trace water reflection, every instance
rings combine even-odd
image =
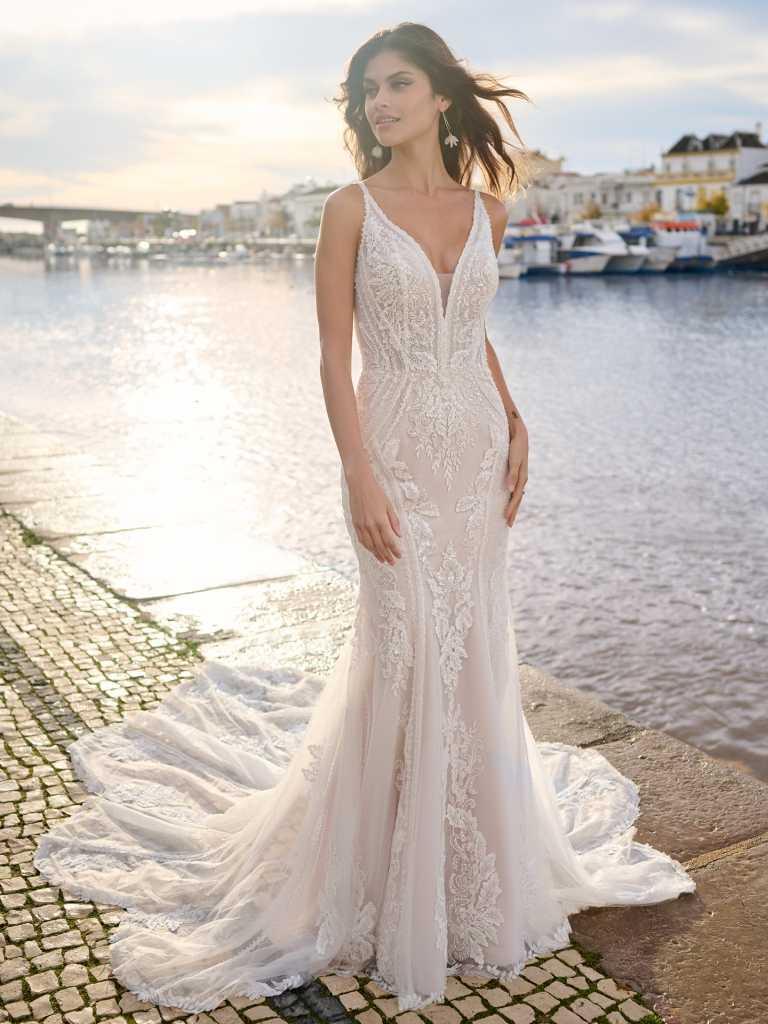
[[[503,280],[487,324],[513,396],[527,421],[531,439],[530,476],[524,504],[511,534],[510,582],[521,656],[650,726],[660,727],[726,758],[740,759],[768,779],[768,736],[765,691],[768,468],[758,440],[766,434],[768,381],[764,329],[768,300],[765,277],[736,275]],[[4,281],[0,408],[69,437],[104,470],[86,498],[89,521],[104,529],[208,522],[237,531],[243,545],[269,542],[356,579],[356,564],[340,512],[338,459],[320,391],[312,261],[218,268],[173,267],[48,274],[6,260],[0,268]],[[179,563],[200,558],[200,547],[180,545]]]

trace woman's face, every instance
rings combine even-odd
[[[384,50],[369,61],[364,72],[363,84],[366,117],[377,140],[383,146],[393,146],[430,131],[441,108],[442,98],[433,94],[430,80],[426,73],[395,52]],[[388,117],[394,120],[381,120]]]

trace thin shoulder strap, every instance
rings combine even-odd
[[[492,233],[492,226],[486,205],[483,199],[479,188],[474,188],[473,190],[475,194],[475,200],[482,208],[484,219]]]
[[[363,196],[363,210],[364,224],[368,217],[370,208],[373,204],[368,188],[362,180],[358,180],[355,184],[359,185]]]

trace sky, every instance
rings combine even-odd
[[[430,25],[472,71],[489,71],[528,94],[533,103],[511,100],[510,109],[525,144],[554,158],[563,156],[566,170],[590,173],[659,164],[661,152],[685,133],[752,131],[761,121],[763,141],[768,133],[768,7],[763,0],[695,0],[544,0],[538,3],[491,0],[374,3],[363,0],[289,0],[267,3],[244,0],[79,0],[75,4],[31,0],[15,5],[0,29],[0,203],[73,204],[153,210],[168,207],[193,212],[215,205],[283,191],[308,178],[341,185],[358,177],[342,143],[341,112],[333,102],[352,52],[374,32],[408,19]],[[23,223],[5,220],[1,227],[20,230]]]

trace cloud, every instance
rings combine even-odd
[[[119,28],[133,27],[148,28],[192,22],[209,23],[212,18],[229,18],[242,14],[267,15],[275,10],[274,0],[189,0],[163,0],[162,4],[149,0],[135,0],[131,3],[105,3],[101,0],[80,0],[75,4],[67,6],[53,0],[29,0],[25,4],[15,7],[13,17],[13,31],[15,35],[37,38],[48,36],[59,38],[106,30],[110,33]],[[291,15],[316,13],[319,6],[315,0],[280,0],[280,11]],[[366,9],[371,6],[368,0],[323,0],[322,8],[326,11],[353,12]]]
[[[655,0],[586,0],[582,3],[552,2],[526,7],[497,0],[479,0],[468,19],[466,2],[366,3],[361,0],[290,0],[275,11],[273,3],[197,0],[118,5],[89,0],[69,8],[34,1],[19,9],[12,34],[0,35],[0,198],[18,202],[42,194],[50,201],[192,208],[288,187],[308,174],[348,181],[356,175],[341,144],[342,117],[332,102],[352,51],[375,30],[409,18],[433,25],[472,70],[488,69],[529,94],[534,104],[510,104],[526,144],[566,157],[570,169],[605,170],[658,158],[659,151],[686,131],[750,130],[766,111],[768,32],[762,8],[751,0],[728,5],[710,0],[665,6]]]

